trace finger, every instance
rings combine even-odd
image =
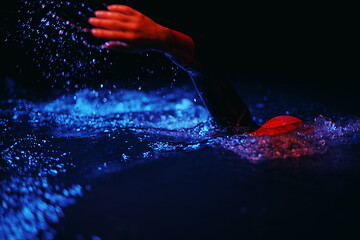
[[[131,15],[137,13],[135,12],[137,11],[132,8],[128,6],[124,5],[114,4],[115,5],[110,5],[106,8],[111,11],[120,12],[127,15]]]
[[[95,28],[91,30],[91,33],[96,37],[101,38],[114,40],[127,41],[131,40],[131,34],[130,34],[127,32],[118,31],[103,29]]]
[[[89,18],[89,23],[94,26],[108,29],[125,31],[131,29],[131,24],[121,22],[121,21],[110,19],[105,19],[97,18],[91,17],[93,18]]]
[[[128,22],[130,20],[128,16],[118,12],[109,11],[105,11],[99,10],[100,11],[95,11],[95,15],[97,18],[114,19],[125,22]]]

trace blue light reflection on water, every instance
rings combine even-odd
[[[29,135],[22,137],[15,137],[7,142],[8,134],[3,137],[1,143],[1,163],[0,172],[2,176],[0,188],[1,202],[0,214],[1,218],[0,223],[0,239],[36,239],[40,231],[43,231],[43,239],[52,239],[53,233],[49,227],[49,223],[56,223],[63,214],[62,208],[74,203],[76,198],[82,195],[82,187],[76,184],[65,185],[56,178],[64,174],[70,168],[74,167],[72,163],[67,157],[68,154],[59,152],[57,148],[35,136]]]
[[[67,94],[51,101],[34,102],[18,99],[1,101],[0,122],[2,136],[1,145],[1,163],[2,183],[0,191],[2,201],[0,233],[6,236],[11,236],[15,239],[32,239],[40,233],[50,240],[54,234],[49,223],[56,223],[62,215],[62,209],[71,204],[83,194],[84,185],[66,181],[68,176],[74,173],[92,177],[97,175],[120,170],[134,164],[140,164],[170,154],[198,150],[209,147],[230,150],[239,156],[239,161],[246,159],[253,162],[270,159],[298,158],[326,153],[329,148],[340,144],[359,142],[359,132],[360,120],[355,117],[334,119],[318,116],[308,123],[315,129],[312,135],[300,131],[274,136],[249,137],[243,134],[228,136],[212,125],[208,113],[204,107],[192,100],[197,97],[194,89],[186,88],[171,89],[161,97],[155,92],[147,92],[121,89],[111,92],[104,89],[99,91],[85,89],[73,94]]]
[[[156,128],[173,131],[187,127],[193,127],[208,119],[208,115],[204,108],[195,104],[188,98],[172,93],[163,98],[152,94],[148,94],[136,91],[120,90],[115,93],[90,91],[86,89],[73,95],[67,95],[53,101],[37,103],[20,99],[5,100],[1,102],[0,123],[2,136],[0,145],[2,182],[0,191],[2,208],[1,209],[0,235],[1,239],[35,239],[37,235],[41,233],[43,238],[52,239],[53,233],[49,224],[57,222],[62,215],[62,208],[74,203],[74,199],[82,195],[82,187],[78,184],[66,184],[64,179],[70,171],[77,168],[76,164],[88,159],[73,160],[73,152],[63,151],[66,142],[76,143],[82,140],[86,142],[104,143],[105,147],[110,143],[122,145],[122,147],[107,148],[106,151],[110,151],[109,155],[117,155],[112,151],[116,148],[122,151],[116,156],[112,156],[112,160],[102,159],[91,167],[90,171],[100,171],[107,168],[117,169],[112,162],[119,162],[125,164],[133,159],[149,158],[154,156],[150,147],[145,147],[144,152],[139,153],[140,144],[147,138],[146,134],[142,134],[135,139],[131,136],[126,138],[126,134],[131,135],[139,129],[139,133],[148,128]],[[177,135],[185,136],[187,132],[182,132]]]

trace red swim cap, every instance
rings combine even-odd
[[[251,136],[271,135],[275,135],[283,133],[289,132],[295,129],[303,123],[303,121],[295,117],[289,116],[278,116],[269,120],[265,123],[257,130],[247,134]]]

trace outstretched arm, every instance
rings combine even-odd
[[[107,11],[95,11],[95,17],[89,18],[89,23],[97,28],[90,30],[94,36],[109,40],[104,46],[111,49],[129,52],[135,52],[158,51],[163,53],[175,63],[188,72],[203,102],[218,125],[236,132],[241,131],[246,131],[250,128],[256,127],[252,120],[251,115],[247,107],[242,101],[229,81],[228,81],[220,74],[213,73],[211,69],[204,70],[195,59],[195,45],[192,38],[182,33],[163,26],[155,22],[146,16],[130,7],[123,5],[109,5]]]

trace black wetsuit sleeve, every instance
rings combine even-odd
[[[226,73],[226,67],[218,61],[222,61],[223,56],[212,49],[208,42],[204,39],[200,37],[195,35],[193,39],[195,43],[196,52],[195,57],[195,65],[194,69],[190,70],[190,75],[199,95],[211,115],[213,120],[218,126],[232,131],[233,132],[242,132],[251,131],[259,127],[252,121],[252,116],[247,106],[236,91]]]

